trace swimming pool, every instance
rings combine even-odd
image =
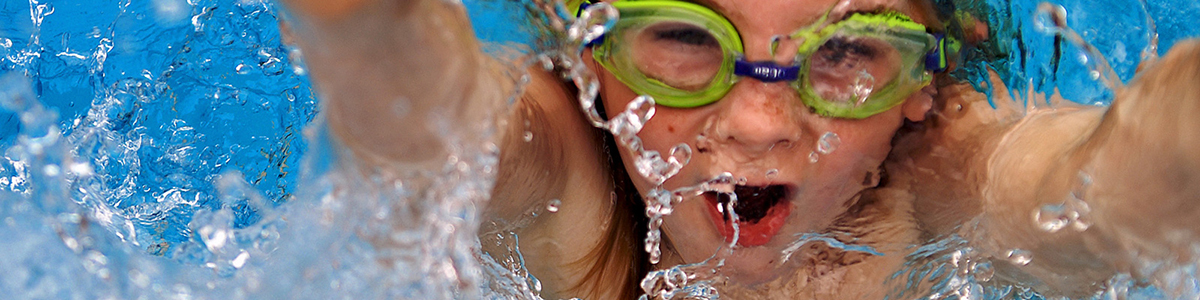
[[[474,204],[486,197],[492,160],[487,147],[465,152],[434,176],[440,181],[385,188],[372,185],[372,178],[348,178],[333,170],[344,167],[317,121],[318,105],[296,51],[282,43],[278,27],[279,11],[275,3],[258,0],[5,1],[0,2],[0,98],[6,111],[0,114],[0,143],[6,151],[0,163],[0,221],[1,267],[0,292],[22,298],[261,298],[385,298],[469,298],[504,295],[530,295],[537,282],[505,272],[519,270],[520,261],[489,262],[473,251],[478,223]],[[997,42],[970,52],[963,78],[977,78],[984,63],[1000,71],[1018,94],[1059,90],[1070,100],[1105,104],[1112,96],[1088,74],[1075,49],[1037,31],[1032,18],[1037,1],[946,1],[1008,30],[996,31]],[[1121,78],[1128,81],[1154,31],[1158,34],[1160,53],[1182,37],[1200,35],[1193,18],[1200,10],[1195,1],[1064,1],[1071,25],[1107,56]],[[468,1],[479,37],[493,42],[537,45],[537,29],[514,25],[529,17],[515,12],[527,11],[528,2]],[[399,229],[403,250],[377,249],[359,233]],[[422,197],[436,197],[435,205],[420,205]],[[351,206],[336,199],[368,199]],[[511,236],[484,242],[511,243]],[[379,220],[410,220],[401,226]],[[398,262],[390,265],[372,263],[381,259]],[[367,189],[337,189],[358,184]],[[413,196],[412,191],[436,191]]]

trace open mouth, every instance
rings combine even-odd
[[[784,185],[750,186],[736,185],[733,191],[738,200],[733,209],[738,214],[738,245],[750,247],[766,244],[779,230],[790,213],[791,207],[787,201],[790,197],[791,189]],[[727,194],[709,192],[704,195],[709,202],[710,214],[718,229],[728,242],[733,241],[734,231],[730,213],[725,209],[732,198]]]

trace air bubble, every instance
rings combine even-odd
[[[532,132],[526,131],[525,131],[523,135],[523,140],[526,142],[530,142],[532,141],[534,136]]]
[[[779,170],[777,169],[769,169],[771,170],[767,170],[765,175],[766,175],[767,178],[773,178],[777,176],[778,176]]]
[[[561,205],[561,201],[557,199],[554,199],[549,201],[546,208],[548,212],[555,213],[559,211]]]
[[[819,157],[817,153],[815,152],[810,152],[809,156],[808,154],[809,162],[812,163],[817,163],[819,159]]]

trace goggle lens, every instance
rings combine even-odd
[[[819,97],[830,102],[843,103],[855,106],[864,104],[870,94],[896,79],[902,65],[900,52],[886,41],[874,38],[843,35],[836,35],[830,38],[808,57],[807,84]]]
[[[623,44],[628,46],[628,54],[634,66],[648,79],[654,80],[664,85],[684,91],[698,91],[708,88],[724,62],[724,52],[718,40],[705,28],[699,25],[680,21],[662,21],[628,29],[624,36]]]

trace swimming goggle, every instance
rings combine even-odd
[[[859,119],[885,111],[901,103],[911,94],[929,84],[933,73],[943,71],[946,65],[941,38],[927,32],[924,26],[897,12],[877,14],[854,14],[843,20],[830,24],[823,18],[813,25],[799,30],[788,37],[799,44],[794,64],[785,66],[770,62],[750,62],[745,60],[742,41],[736,29],[727,19],[710,9],[693,3],[669,0],[627,0],[610,3],[619,13],[619,18],[605,35],[591,43],[595,60],[638,94],[651,95],[659,105],[681,108],[697,107],[715,102],[724,96],[741,77],[751,77],[763,82],[787,82],[798,91],[803,103],[822,116]]]

